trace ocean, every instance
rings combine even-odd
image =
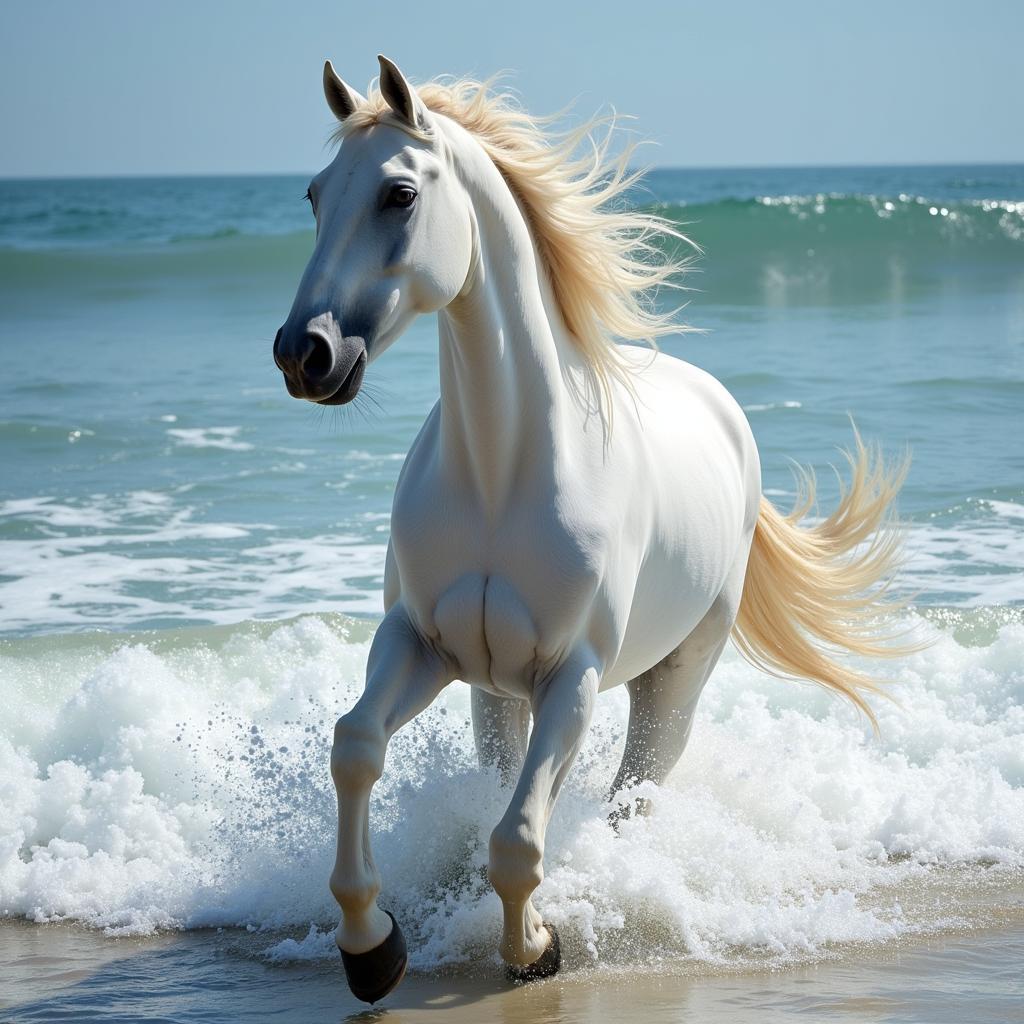
[[[209,1020],[202,1008],[157,1009],[127,983],[94,987],[124,950],[144,949],[167,969],[166,950],[205,949],[212,962],[281,979],[300,969],[335,973],[329,876],[336,814],[327,764],[332,724],[357,696],[381,597],[391,498],[403,456],[437,394],[436,326],[423,318],[371,369],[355,406],[325,410],[289,399],[270,353],[313,241],[303,177],[0,181],[0,919],[0,962],[22,988],[0,994],[11,1020],[79,1019],[102,991],[136,992],[125,1019]],[[1024,166],[651,171],[633,198],[672,218],[700,247],[681,319],[702,331],[663,339],[662,348],[716,374],[744,406],[761,450],[765,492],[782,507],[794,501],[793,461],[817,470],[823,510],[832,503],[852,428],[913,463],[900,503],[908,555],[896,586],[926,650],[878,667],[897,701],[878,703],[881,737],[817,688],[765,678],[729,650],[709,683],[684,761],[653,799],[655,815],[608,829],[603,794],[618,762],[628,706],[624,690],[606,693],[551,825],[538,907],[561,931],[570,979],[762,970],[791,971],[904,949],[906,943],[1008,928],[1020,952],[1024,912]],[[385,897],[410,938],[412,978],[491,976],[501,909],[484,876],[488,834],[504,808],[496,780],[476,767],[464,684],[453,684],[437,705],[396,736],[372,809]],[[31,959],[50,942],[87,950],[92,990],[76,975],[48,986]]]

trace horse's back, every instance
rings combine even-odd
[[[715,377],[691,364],[660,352],[630,356],[639,363],[633,377],[634,395],[621,395],[618,403],[632,429],[634,444],[623,438],[618,457],[634,461],[641,452],[645,469],[655,474],[653,498],[661,529],[691,528],[706,516],[724,517],[736,527],[756,517],[760,493],[760,466],[756,444],[744,412],[729,391]]]

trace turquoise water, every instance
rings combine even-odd
[[[265,178],[0,182],[0,689],[0,917],[83,923],[112,937],[215,927],[250,929],[244,959],[267,966],[332,958],[335,909],[327,889],[336,813],[326,765],[332,723],[357,695],[380,599],[391,496],[403,456],[437,392],[435,325],[423,319],[371,369],[355,407],[320,409],[288,398],[270,352],[313,241],[303,178]],[[882,739],[818,690],[765,678],[728,651],[707,689],[683,766],[653,798],[655,816],[606,829],[605,789],[616,768],[628,706],[623,691],[607,693],[550,828],[539,906],[563,933],[569,970],[645,963],[784,964],[989,920],[964,893],[994,890],[1005,923],[1019,899],[1024,850],[1024,166],[652,172],[638,198],[677,220],[705,252],[691,277],[685,320],[705,332],[667,338],[662,347],[716,373],[744,406],[761,449],[766,492],[783,506],[794,497],[790,459],[818,469],[825,508],[837,491],[830,468],[851,436],[849,417],[895,456],[909,449],[914,461],[901,501],[909,557],[899,585],[919,609],[909,615],[933,647],[878,669],[902,703],[879,705]],[[410,936],[413,972],[469,962],[490,973],[501,913],[484,875],[488,834],[504,808],[497,781],[477,769],[460,683],[396,739],[372,809],[386,901]],[[175,986],[207,985],[184,966]],[[53,1019],[56,1006],[42,1001],[31,1019]]]
[[[5,370],[0,386],[0,559],[0,632],[12,633],[235,622],[317,609],[377,614],[392,485],[406,449],[436,395],[435,328],[425,319],[368,375],[366,393],[353,409],[321,411],[289,399],[270,357],[271,340],[285,315],[312,241],[300,178],[0,182],[0,334]],[[766,488],[783,503],[792,490],[789,458],[826,470],[850,435],[850,413],[864,434],[915,458],[901,507],[911,524],[909,586],[926,603],[979,605],[1021,603],[1024,455],[1019,444],[1024,411],[1024,167],[966,167],[743,171],[657,171],[639,198],[662,206],[706,252],[692,277],[686,320],[708,333],[667,339],[663,348],[709,369],[726,383],[747,410],[762,451]]]

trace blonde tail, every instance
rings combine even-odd
[[[827,519],[809,527],[800,524],[814,502],[815,484],[812,474],[801,470],[802,495],[790,515],[782,515],[767,499],[762,498],[733,639],[742,654],[758,668],[781,677],[813,680],[844,696],[866,714],[877,731],[877,720],[865,696],[883,692],[876,681],[834,660],[837,652],[878,657],[900,656],[919,647],[895,640],[903,634],[889,630],[881,622],[883,615],[899,606],[885,596],[899,555],[899,535],[892,521],[891,505],[905,478],[909,460],[888,468],[877,451],[869,451],[856,433],[854,452],[845,452],[853,477],[843,488],[838,507]]]

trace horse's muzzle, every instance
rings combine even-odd
[[[358,337],[343,337],[332,321],[326,330],[319,325],[310,324],[306,331],[293,340],[283,328],[278,331],[273,348],[274,361],[283,374],[288,392],[294,397],[326,405],[340,405],[351,401],[357,394],[361,385],[367,360],[365,341]]]

